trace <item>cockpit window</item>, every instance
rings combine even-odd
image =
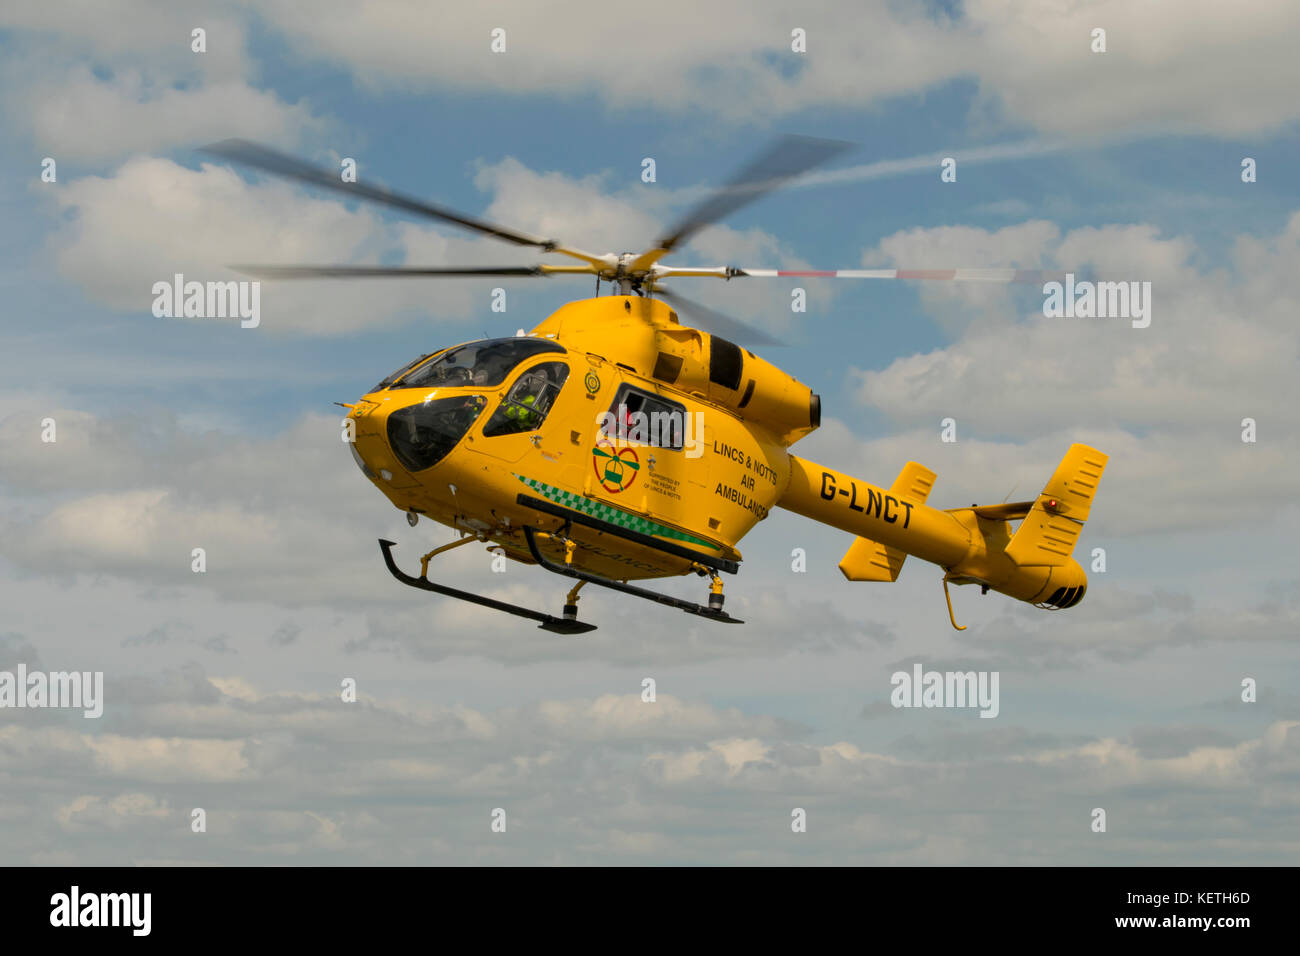
[[[540,427],[567,378],[569,368],[565,362],[543,362],[524,371],[509,391],[505,398],[484,427],[483,434],[488,437],[531,431]]]
[[[390,445],[396,457],[408,471],[415,472],[428,468],[440,461],[452,450],[477,419],[486,405],[486,397],[479,395],[457,395],[447,398],[426,400],[422,403],[399,409],[388,416],[387,432]]]
[[[412,369],[435,353],[425,353],[384,378],[370,391],[376,392],[384,389],[388,387]]]
[[[542,353],[553,352],[564,353],[566,349],[552,341],[522,336],[473,342],[450,349],[405,375],[395,386],[399,388],[425,388],[469,386],[492,387],[500,385],[514,367],[526,359]]]

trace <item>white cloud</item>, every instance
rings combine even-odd
[[[24,412],[8,416],[0,426],[7,453],[1,481],[14,488],[29,478],[37,483],[26,506],[6,508],[7,545],[32,566],[137,577],[172,586],[213,587],[220,593],[248,597],[275,595],[291,601],[347,592],[346,557],[350,543],[376,538],[367,522],[383,511],[384,503],[369,496],[364,480],[351,464],[336,419],[314,415],[274,440],[255,440],[216,433],[196,434],[179,430],[174,421],[142,426],[57,410],[48,411],[60,422],[60,441],[50,446],[32,439]],[[190,569],[192,548],[206,550],[208,573],[196,576]],[[52,458],[40,453],[52,448],[63,465],[57,480],[46,480]],[[294,468],[267,468],[267,461],[294,461]],[[302,562],[286,559],[292,553],[305,556]]]
[[[255,68],[247,50],[247,27],[237,14],[217,13],[200,4],[156,4],[137,0],[111,5],[54,3],[7,8],[0,17],[0,26],[10,29],[14,52],[0,68],[0,107],[13,126],[32,138],[40,150],[73,167],[139,153],[195,146],[232,135],[292,141],[323,126],[305,103],[287,104],[272,92],[255,86]],[[191,31],[198,26],[207,31],[207,53],[191,50]]]
[[[699,113],[731,122],[766,121],[813,107],[869,107],[969,79],[981,95],[971,123],[1025,126],[1076,140],[1173,133],[1245,136],[1277,131],[1300,118],[1293,90],[1300,82],[1300,65],[1289,49],[1300,15],[1290,0],[1257,1],[1246,16],[1214,0],[1189,0],[1172,17],[1164,7],[1113,0],[1061,0],[1031,9],[1003,0],[968,0],[953,17],[924,15],[887,2],[807,4],[794,14],[779,0],[701,6],[682,0],[666,0],[655,7],[655,41],[631,36],[627,19],[594,17],[576,1],[539,6],[518,0],[483,7],[426,7],[388,0],[357,6],[341,0],[309,5],[272,0],[216,14],[200,3],[99,5],[55,3],[6,11],[0,22],[15,32],[20,48],[5,70],[4,111],[43,148],[71,158],[95,160],[207,141],[233,133],[293,140],[322,125],[305,103],[286,104],[259,83],[247,37],[264,24],[282,35],[291,59],[336,63],[373,91],[488,91],[516,95],[597,96],[610,108]],[[190,30],[201,24],[208,32],[208,53],[190,52]],[[1107,30],[1108,52],[1091,53],[1091,31],[1099,25]],[[490,32],[507,30],[507,53],[490,52]],[[791,52],[791,31],[807,33],[807,54]]]
[[[1173,16],[1161,5],[1063,0],[1030,8],[1003,0],[968,0],[953,18],[929,17],[886,2],[805,5],[795,12],[776,0],[708,5],[668,0],[655,8],[656,33],[669,42],[638,42],[623,19],[593,18],[582,3],[536,5],[520,2],[436,10],[394,2],[371,3],[359,11],[338,0],[324,9],[275,0],[257,7],[300,54],[344,65],[364,83],[383,89],[483,89],[519,94],[598,95],[613,109],[648,106],[675,111],[699,111],[729,120],[767,119],[810,107],[869,105],[924,92],[956,79],[974,79],[986,102],[976,121],[993,112],[1012,122],[1082,138],[1103,138],[1126,133],[1198,131],[1221,135],[1245,135],[1274,130],[1300,117],[1292,91],[1300,82],[1300,70],[1288,41],[1300,25],[1300,12],[1287,0],[1255,3],[1248,15],[1212,0],[1183,3]],[[1106,54],[1091,53],[1091,31],[1100,25],[1108,30]],[[507,30],[507,53],[489,52],[490,30]],[[807,32],[807,54],[791,52],[791,31],[797,27]]]
[[[1189,728],[1155,756],[1122,733],[1068,739],[1011,727],[928,731],[887,751],[844,740],[808,741],[771,719],[670,697],[646,705],[635,695],[551,699],[485,711],[384,699],[351,706],[303,695],[226,696],[207,683],[205,700],[131,701],[129,720],[116,733],[7,726],[0,730],[0,781],[23,778],[5,812],[24,821],[7,846],[17,861],[55,852],[68,833],[75,835],[82,863],[129,860],[134,853],[191,862],[261,862],[291,856],[302,862],[498,861],[504,842],[487,838],[490,807],[506,807],[511,835],[506,860],[608,863],[645,856],[684,863],[848,861],[863,855],[898,864],[934,862],[941,849],[949,863],[1089,862],[1091,852],[1073,836],[1088,822],[1079,805],[1110,807],[1118,837],[1107,849],[1108,859],[1179,861],[1213,849],[1219,859],[1266,861],[1293,851],[1299,834],[1259,812],[1277,800],[1297,767],[1296,720],[1283,720],[1226,741],[1203,729]],[[209,829],[219,840],[192,840],[187,826],[189,806],[232,780],[240,786],[220,789],[221,813],[209,813]],[[789,840],[790,810],[805,807],[810,825],[805,837]],[[1001,813],[1008,787],[1035,813]],[[1228,838],[1206,822],[1226,815],[1243,820]],[[95,773],[103,789],[86,791],[85,774]],[[122,854],[124,837],[139,849]]]
[[[192,147],[233,136],[280,141],[293,141],[320,125],[303,104],[285,105],[272,94],[237,81],[220,81],[192,89],[157,87],[138,70],[121,70],[110,80],[100,80],[82,65],[72,68],[52,85],[39,84],[24,94],[22,103],[34,138],[44,152],[71,167],[124,155]],[[13,92],[9,94],[9,109],[15,109]]]
[[[672,0],[655,7],[653,31],[639,38],[626,17],[591,17],[590,9],[572,1],[542,7],[520,2],[497,4],[489,8],[467,6],[426,8],[391,1],[368,4],[360,11],[339,1],[309,12],[291,3],[259,4],[259,12],[287,36],[300,53],[344,64],[370,87],[484,89],[521,93],[544,89],[553,94],[597,94],[618,109],[647,105],[678,110],[693,109],[735,117],[784,113],[813,101],[858,101],[920,89],[932,83],[938,56],[960,61],[960,37],[947,26],[900,13],[879,1],[847,9],[841,5],[815,5],[794,15],[776,4],[728,4],[705,7]],[[791,30],[797,26],[809,31],[809,55],[791,53]],[[497,27],[506,29],[507,53],[490,53],[490,32]]]
[[[153,285],[182,272],[188,281],[247,279],[227,268],[231,264],[321,263],[374,260],[380,251],[395,246],[395,239],[369,210],[349,211],[342,202],[312,198],[280,182],[247,183],[226,166],[206,165],[194,171],[166,159],[142,157],[128,161],[110,177],[90,176],[67,183],[54,195],[61,208],[76,215],[51,235],[51,251],[63,276],[80,285],[91,298],[117,310],[140,314],[145,321],[225,321],[237,326],[236,319],[159,319],[152,317]],[[418,283],[322,282],[263,283],[260,326],[254,334],[301,331],[318,334],[357,331],[426,302]],[[465,287],[444,283],[439,289],[444,304],[455,304],[462,315],[470,307]],[[431,235],[424,244],[434,248],[455,242]]]
[[[1128,130],[1147,134],[1199,132],[1225,136],[1247,136],[1277,129],[1300,118],[1300,105],[1290,93],[1300,82],[1300,64],[1292,54],[1292,40],[1300,26],[1300,8],[1287,0],[1266,0],[1250,4],[1248,12],[1210,0],[1185,0],[1174,7],[1123,0],[1055,0],[1028,6],[1008,0],[967,0],[964,6],[967,35],[977,46],[974,68],[982,93],[1008,116],[1045,131],[1103,139]],[[1107,52],[1092,53],[1092,30],[1106,29]]]
[[[81,795],[55,810],[55,818],[65,829],[75,832],[107,829],[120,830],[137,823],[140,817],[155,819],[166,818],[172,811],[164,802],[149,794],[140,792],[127,792],[109,799],[95,795]]]

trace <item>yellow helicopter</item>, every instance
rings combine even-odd
[[[742,345],[777,344],[762,332],[666,290],[661,283],[668,278],[816,277],[1037,282],[1046,274],[1013,270],[860,270],[812,271],[668,266],[659,261],[701,229],[840,153],[848,144],[793,135],[777,141],[644,253],[599,255],[472,218],[374,185],[342,182],[338,174],[243,140],[227,140],[204,150],[242,165],[574,260],[581,264],[492,267],[240,266],[239,270],[267,278],[596,276],[597,296],[566,304],[527,334],[468,342],[423,355],[385,378],[349,408],[353,455],[362,472],[415,525],[421,515],[460,531],[460,539],[424,554],[417,577],[398,569],[389,540],[379,540],[386,567],[401,583],[537,621],[544,630],[572,635],[595,628],[577,617],[578,593],[586,582],[721,622],[742,623],[724,611],[722,575],[740,570],[740,540],[777,506],[853,535],[839,568],[849,581],[895,581],[908,554],[940,566],[950,620],[957,629],[947,584],[975,584],[1045,608],[1072,608],[1086,593],[1087,576],[1072,554],[1108,459],[1104,453],[1075,443],[1033,501],[940,510],[927,504],[936,474],[910,461],[887,488],[795,456],[789,448],[820,425],[821,402],[810,388]],[[482,542],[509,558],[575,579],[559,617],[440,584],[428,578],[433,557],[472,542]],[[630,582],[694,573],[711,580],[705,603],[682,600]],[[681,324],[679,310],[709,332]]]

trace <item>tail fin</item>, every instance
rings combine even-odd
[[[839,564],[839,569],[849,581],[865,581],[892,582],[896,580],[906,557],[904,552],[864,537],[858,537],[853,542]],[[907,462],[890,489],[891,494],[898,498],[918,503],[925,503],[935,480],[935,473],[916,462]]]
[[[1006,553],[1016,565],[1058,567],[1070,561],[1072,552],[1083,525],[1089,516],[1092,501],[1108,460],[1107,455],[1086,445],[1074,444],[1069,449],[1042,492],[1034,502],[1005,549]]]

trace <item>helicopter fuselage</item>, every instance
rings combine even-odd
[[[1069,607],[1083,597],[1087,575],[1069,554],[1106,457],[1084,446],[1074,446],[1039,501],[991,508],[936,509],[925,503],[935,475],[911,462],[888,490],[792,455],[787,447],[820,425],[819,397],[779,368],[725,340],[679,324],[668,306],[654,299],[616,295],[570,303],[523,337],[470,343],[424,357],[391,377],[354,405],[355,455],[364,472],[396,507],[471,534],[519,562],[537,563],[524,529],[541,531],[549,559],[614,582],[663,577],[739,564],[739,541],[777,505],[856,536],[839,567],[850,580],[894,581],[906,554],[942,566],[948,583],[982,585],[1028,602]],[[1009,517],[1038,521],[1016,551]],[[1075,481],[1074,510],[1064,494],[1048,490]]]
[[[521,532],[524,524],[551,530],[564,522],[520,503],[520,496],[545,501],[621,528],[725,561],[739,561],[738,541],[777,504],[790,476],[787,442],[813,430],[820,409],[811,391],[753,354],[677,323],[674,314],[658,300],[609,296],[567,305],[525,338],[554,347],[522,359],[498,383],[421,384],[419,372],[453,349],[431,355],[391,383],[364,396],[353,408],[356,453],[365,473],[396,507],[481,537],[517,560],[532,562]],[[569,529],[578,546],[574,561],[590,572],[616,580],[661,577],[690,571],[690,559],[602,531],[596,524]],[[449,402],[466,402],[470,422],[445,455],[429,466],[402,454],[402,423]],[[510,394],[538,368],[562,381],[533,419],[509,424]],[[778,432],[741,416],[747,407],[776,421]],[[734,411],[717,399],[722,391],[736,396]],[[726,352],[733,369],[712,356],[713,348]]]

